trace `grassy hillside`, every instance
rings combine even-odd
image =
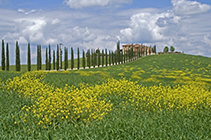
[[[211,139],[210,127],[211,113],[211,74],[211,59],[206,57],[196,56],[181,54],[167,54],[163,55],[156,55],[144,57],[132,62],[120,65],[98,68],[73,71],[29,72],[31,73],[0,71],[0,77],[2,81],[0,85],[0,139],[100,139],[196,139]],[[5,82],[8,78],[13,78],[12,80]]]

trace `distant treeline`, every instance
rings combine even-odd
[[[103,66],[101,67],[120,64],[124,63],[128,61],[132,61],[144,55],[148,55],[147,52],[148,51],[144,52],[143,51],[139,49],[138,51],[134,52],[132,47],[127,53],[123,54],[120,48],[120,43],[118,40],[117,44],[117,48],[116,51],[109,51],[106,49],[101,50],[99,49],[89,49],[85,52],[86,51],[80,51],[78,47],[77,50],[77,64],[74,63],[74,54],[72,46],[70,50],[71,52],[71,66],[68,66],[68,48],[64,46],[64,62],[62,63],[61,47],[58,44],[56,50],[51,50],[51,46],[46,47],[45,64],[45,70],[58,70],[62,69],[66,70],[69,68],[73,69],[76,64],[78,69],[80,68],[80,64],[81,62],[83,68],[88,67],[94,67],[99,66],[97,67]],[[7,42],[6,44],[6,60],[5,57],[5,43],[3,39],[2,42],[2,54],[1,69],[9,71],[9,46]],[[16,41],[16,53],[15,57],[16,61],[15,60],[16,71],[20,71],[21,70],[20,63],[20,49],[18,43],[18,41]],[[41,70],[42,68],[42,64],[41,49],[41,45],[37,45],[37,70]],[[28,71],[31,71],[31,52],[30,43],[28,43],[27,59],[27,63]],[[82,53],[82,60],[80,57],[80,53]],[[53,54],[53,60],[51,57],[52,52]],[[156,53],[156,47],[152,48],[154,49]],[[148,53],[151,54],[151,52]]]

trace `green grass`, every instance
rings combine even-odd
[[[25,105],[31,104],[30,100],[19,96],[14,90],[10,95],[6,91],[0,90],[0,139],[97,139],[146,139],[207,139],[211,139],[211,111],[203,109],[199,110],[191,110],[185,114],[185,110],[181,111],[174,111],[170,112],[166,110],[154,112],[149,111],[147,112],[143,111],[135,112],[132,108],[128,107],[125,111],[119,104],[121,99],[111,97],[111,99],[114,103],[114,109],[106,115],[102,121],[96,120],[90,123],[86,127],[83,123],[79,122],[76,128],[74,122],[71,124],[65,122],[56,126],[50,126],[46,128],[41,128],[32,122],[28,124],[22,122],[20,126],[14,125],[14,120],[12,116],[22,113],[21,108]],[[169,85],[174,86],[176,78],[165,78],[167,77],[157,78],[160,82],[152,81],[145,81],[145,79],[149,78],[153,75],[162,75],[181,70],[186,72],[186,76],[190,76],[192,74],[201,74],[201,77],[205,77],[211,73],[211,67],[207,66],[211,63],[211,59],[206,57],[178,54],[166,54],[164,55],[157,55],[144,57],[132,62],[119,65],[100,68],[81,70],[87,73],[91,71],[99,72],[90,76],[83,76],[75,71],[70,71],[70,74],[60,72],[58,73],[47,73],[44,82],[48,83],[60,88],[64,88],[65,84],[77,86],[78,88],[80,83],[99,84],[106,79],[102,74],[107,74],[109,78],[120,79],[124,77],[133,81],[138,81],[138,83],[148,87],[161,83],[164,85]],[[14,72],[0,71],[0,78],[4,81],[15,76],[20,76],[22,72]],[[141,79],[131,78],[134,72],[139,71],[140,69],[146,72],[138,75],[142,78]],[[166,72],[158,71],[166,68]],[[117,75],[120,73],[124,73],[124,75]],[[207,82],[209,88],[211,83]],[[125,72],[124,68],[128,70]]]

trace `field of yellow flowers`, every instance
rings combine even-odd
[[[0,139],[100,139],[198,139],[211,139],[211,65],[211,59],[206,57],[178,54],[167,54],[163,55],[147,56],[133,62],[120,65],[93,69],[88,70],[52,72],[37,71],[17,73],[18,72],[0,72],[1,77],[0,86]]]

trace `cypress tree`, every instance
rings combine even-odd
[[[39,58],[39,46],[37,44],[37,70],[39,70],[39,61],[40,63]]]
[[[67,52],[67,48],[65,46],[64,48],[64,69],[67,70],[67,68],[68,66],[67,67],[68,63]]]
[[[74,67],[74,54],[72,46],[71,48],[71,69],[75,68]]]
[[[79,49],[78,47],[77,52],[78,58],[77,56],[78,60],[77,67],[79,70],[80,66],[80,58],[79,53]]]
[[[57,44],[57,58],[56,56],[57,62],[56,60],[57,72],[59,69],[59,46]]]
[[[102,67],[104,67],[104,50],[102,50]]]
[[[93,57],[92,59],[93,55],[92,57],[93,53],[93,51],[94,50],[90,49],[90,66],[93,66]]]
[[[55,50],[53,50],[53,68],[55,71]]]
[[[93,66],[95,69],[96,62],[96,58],[95,53],[96,55],[95,50],[93,50]]]
[[[98,68],[100,65],[100,50],[98,48]]]
[[[97,60],[97,53],[95,51],[95,66],[97,66],[98,65]]]
[[[87,58],[87,67],[91,68],[90,67],[90,50],[87,50],[86,56]]]
[[[28,43],[28,58],[27,59],[28,71],[31,71],[31,60],[30,47],[30,43]]]
[[[62,57],[62,49],[60,49],[60,58],[61,70],[63,68]]]
[[[95,66],[97,66],[97,54],[98,53],[94,52],[95,60]]]
[[[91,49],[91,66],[94,66],[94,60],[93,49]]]
[[[4,44],[4,40],[2,40],[2,70],[5,70],[5,55]]]
[[[68,68],[68,48],[66,48],[66,68]]]
[[[46,70],[49,70],[49,64],[48,57],[49,59],[48,54],[48,49],[46,47],[46,62],[45,60],[46,64]]]
[[[120,65],[120,60],[121,62],[120,57],[121,59],[120,54],[120,41],[118,41],[117,44],[117,55],[116,53],[117,59],[117,61]],[[117,63],[116,62],[116,64],[117,64]]]
[[[83,67],[85,70],[85,51],[83,49]]]
[[[151,47],[150,45],[149,51],[149,55],[151,55]]]
[[[112,63],[114,66],[114,54],[112,50]]]
[[[123,55],[124,62],[125,64],[125,60],[126,54]]]
[[[111,66],[111,52],[109,50],[109,66]]]
[[[6,70],[9,71],[9,47],[7,42],[6,47]]]
[[[115,65],[117,65],[117,52],[115,50],[114,57]]]
[[[108,63],[107,56],[107,49],[105,49],[105,53],[106,63],[106,67]]]
[[[19,48],[18,41],[16,41],[16,71],[20,71],[20,52]]]
[[[66,47],[64,47],[64,70],[66,70]]]
[[[41,49],[41,45],[39,45],[39,57],[40,55],[39,62],[40,60],[39,65],[39,69],[42,70],[42,62]]]
[[[138,52],[138,56],[140,59],[141,54],[140,56],[140,46]]]
[[[155,44],[153,48],[155,55],[157,53],[156,50],[156,46]]]
[[[131,60],[131,47],[129,50],[128,59],[129,57],[129,63]]]
[[[49,60],[48,58],[49,62],[49,66],[48,64],[49,68],[48,70],[50,71],[51,69],[51,48],[49,43]]]
[[[60,69],[64,68],[63,67],[62,60],[62,52],[61,47],[59,51],[60,55],[60,66],[61,64]]]
[[[132,61],[134,56],[133,53],[133,45],[131,51],[131,55]]]

